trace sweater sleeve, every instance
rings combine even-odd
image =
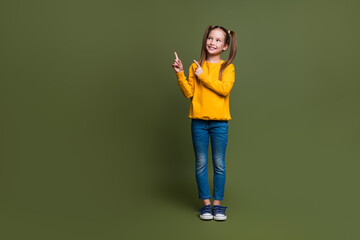
[[[198,78],[204,85],[205,86],[221,96],[225,96],[229,95],[232,88],[235,80],[235,75],[234,66],[235,65],[231,64],[224,70],[222,77],[222,81],[218,80],[218,74],[215,78],[205,72],[202,73]]]
[[[186,98],[190,98],[193,97],[194,89],[194,85],[195,77],[194,72],[192,67],[190,67],[189,72],[189,78],[187,82],[186,77],[184,74],[184,71],[177,73],[176,73],[178,81],[179,86],[183,94]]]

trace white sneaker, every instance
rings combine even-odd
[[[198,211],[200,214],[200,219],[205,220],[210,220],[214,218],[214,217],[212,213],[211,205],[206,205],[204,206],[200,209]]]
[[[225,212],[227,208],[228,207],[224,207],[219,205],[214,205],[213,208],[214,216],[214,220],[223,221],[227,219],[227,217],[225,213]]]

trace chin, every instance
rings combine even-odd
[[[207,51],[208,54],[213,55],[219,55],[223,52],[213,52]]]

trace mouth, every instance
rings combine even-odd
[[[216,47],[208,46],[208,49],[211,50],[216,50]]]

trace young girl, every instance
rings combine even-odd
[[[195,166],[196,179],[199,193],[199,198],[202,199],[204,206],[199,210],[201,219],[206,220],[214,219],[217,220],[227,220],[225,212],[227,207],[220,206],[223,199],[226,174],[225,163],[225,157],[228,135],[228,122],[231,118],[229,108],[229,95],[235,80],[234,66],[232,63],[235,57],[237,47],[235,33],[220,26],[208,26],[204,34],[200,59],[199,63],[195,61],[190,67],[188,81],[184,73],[182,63],[175,51],[175,60],[172,66],[176,73],[180,89],[186,98],[191,98],[190,111],[189,116],[192,120],[191,127],[192,138],[196,161]],[[209,136],[211,141],[212,157],[214,173],[213,181],[213,209],[211,206],[207,169],[208,156]],[[226,61],[222,60],[220,56],[223,51],[227,50],[230,45],[230,54]]]

